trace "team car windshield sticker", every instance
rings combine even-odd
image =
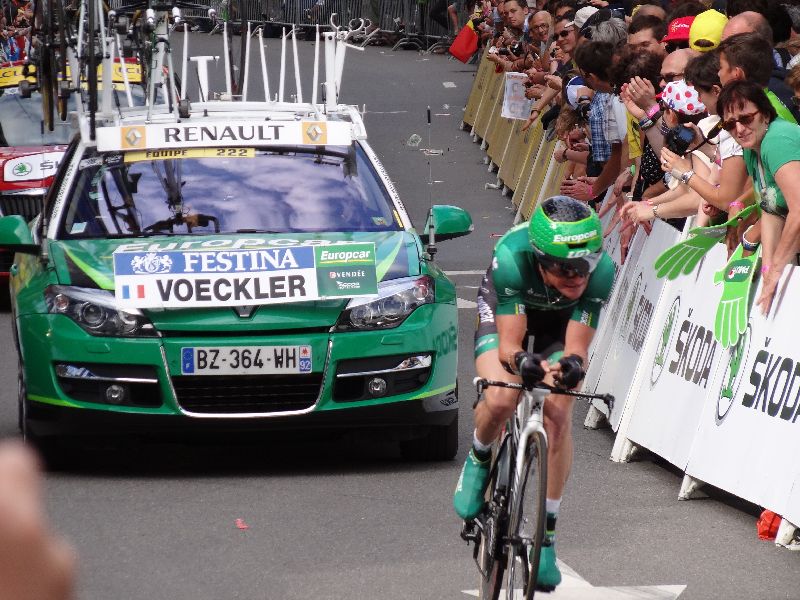
[[[137,252],[117,251],[113,254],[116,299],[121,306],[141,308],[177,308],[252,305],[297,302],[331,298],[377,295],[377,280],[374,242],[323,246],[298,246],[262,249],[191,250],[156,252]]]
[[[157,124],[97,128],[97,151],[118,151],[215,147],[287,145],[335,145],[346,146],[352,143],[352,125],[345,122],[281,121],[229,121],[207,122],[187,120],[179,123]]]
[[[189,158],[255,158],[255,148],[225,148],[221,148],[200,148],[178,149],[156,150],[132,151],[124,154],[124,162],[128,163],[144,161],[180,159]]]

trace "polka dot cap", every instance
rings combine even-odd
[[[706,107],[700,100],[696,91],[693,86],[687,84],[685,80],[681,79],[667,84],[661,95],[661,99],[665,106],[679,113],[687,115],[694,115],[706,112]]]

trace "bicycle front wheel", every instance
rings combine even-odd
[[[545,516],[547,477],[547,442],[543,432],[536,432],[531,437],[522,467],[522,475],[517,487],[513,490],[512,505],[508,530],[510,540],[507,561],[506,593],[509,600],[514,598],[514,590],[522,590],[524,599],[531,600],[534,595],[545,528]]]
[[[479,594],[480,600],[498,600],[502,587],[507,559],[507,550],[504,542],[507,536],[508,518],[508,500],[510,476],[513,451],[509,436],[506,436],[499,446],[493,461],[492,471],[488,488],[488,501],[482,517],[483,525],[480,545],[477,557],[481,576]]]

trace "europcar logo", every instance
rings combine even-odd
[[[726,281],[735,282],[741,282],[747,280],[752,270],[752,262],[748,259],[742,259],[734,262],[726,273],[725,276]]]
[[[715,421],[718,426],[723,422],[733,405],[735,396],[742,381],[742,366],[747,363],[752,331],[750,324],[741,336],[736,344],[729,349],[727,366],[722,379],[722,387],[717,402]]]
[[[597,233],[594,231],[577,234],[567,235],[556,234],[553,239],[553,243],[570,243],[583,242],[593,238],[597,237]]]
[[[658,348],[651,368],[651,374],[650,383],[652,389],[658,381],[666,363],[677,318],[680,311],[680,304],[681,298],[677,295],[671,306],[662,329]]]
[[[159,255],[153,251],[144,255],[137,255],[131,261],[131,267],[134,273],[139,274],[149,274],[170,273],[172,266],[172,259],[167,255]]]

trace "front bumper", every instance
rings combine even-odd
[[[118,433],[265,431],[306,429],[409,428],[450,424],[456,417],[458,405],[454,387],[457,370],[455,305],[437,304],[418,308],[400,327],[391,330],[330,334],[326,332],[296,334],[211,336],[193,333],[154,338],[127,339],[92,337],[63,315],[27,315],[19,318],[18,326],[28,389],[28,422],[34,436],[62,434],[101,435]],[[189,377],[181,375],[181,349],[189,346],[250,345],[307,345],[313,349],[312,373],[278,380],[267,377],[250,381],[241,376],[215,377]],[[364,391],[371,376],[360,374],[385,371],[398,357],[430,356],[429,365],[423,370],[390,374],[385,396],[369,397]],[[130,404],[117,406],[103,400],[106,378],[125,373],[130,381]],[[297,390],[296,380],[303,380],[305,399],[301,406],[284,400]],[[100,381],[75,380],[83,365],[98,375]],[[259,398],[246,400],[247,393]]]

